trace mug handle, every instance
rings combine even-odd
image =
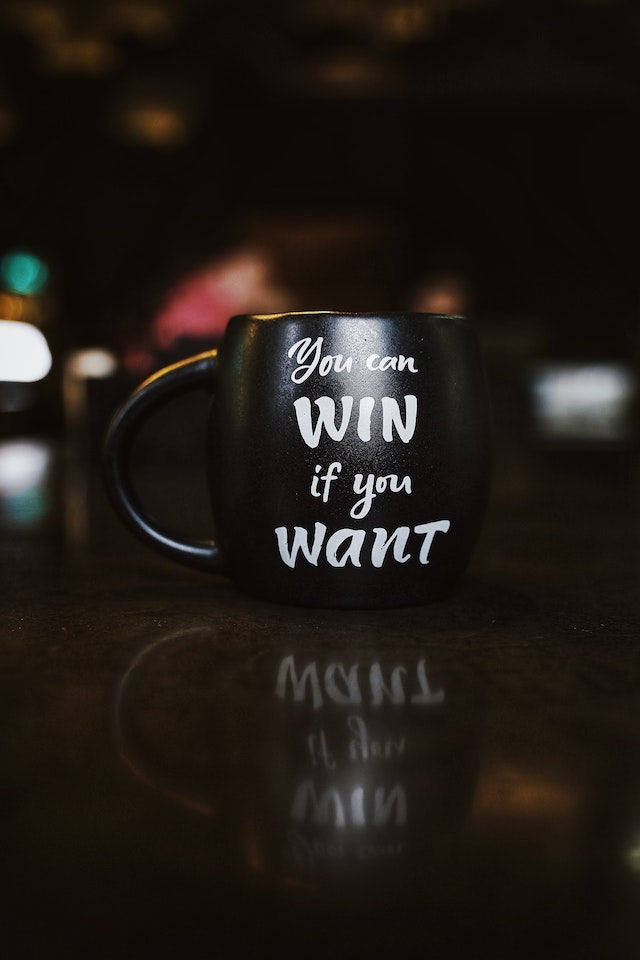
[[[107,492],[116,511],[131,531],[149,545],[173,560],[214,573],[225,573],[225,563],[218,545],[213,541],[183,539],[165,529],[147,515],[133,487],[130,470],[132,447],[140,428],[158,409],[171,399],[199,388],[212,389],[217,379],[218,359],[217,350],[211,350],[166,367],[145,380],[116,411],[108,428],[103,449],[103,469]]]

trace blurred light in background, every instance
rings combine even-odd
[[[176,5],[170,0],[115,0],[111,2],[94,4],[72,4],[63,0],[6,0],[0,11],[0,22],[22,33],[40,45],[77,35],[76,28],[79,22],[104,36],[116,34],[154,43],[170,40],[175,34]]]
[[[187,140],[189,129],[188,120],[175,105],[148,102],[129,105],[122,110],[119,119],[119,129],[124,138],[137,143],[158,148],[168,148],[180,146]]]
[[[30,301],[20,296],[0,292],[0,317],[8,321],[14,321],[27,320],[26,314]]]
[[[4,523],[12,527],[28,527],[38,523],[45,517],[49,506],[48,481],[52,460],[52,451],[45,442],[34,440],[12,440],[0,442],[0,517]]]
[[[43,441],[29,440],[0,441],[0,493],[3,497],[10,496],[42,483],[45,478],[51,459],[51,450]]]
[[[44,261],[31,252],[22,250],[13,250],[6,253],[0,261],[0,280],[9,292],[29,296],[37,295],[44,290],[49,280],[49,270]]]
[[[85,450],[98,439],[91,436],[92,431],[90,390],[93,382],[103,381],[115,375],[118,369],[117,359],[111,351],[101,347],[94,347],[75,350],[65,359],[62,388],[64,412],[67,435],[72,444]]]
[[[46,377],[52,367],[52,358],[47,341],[42,332],[32,325],[21,321],[0,320],[0,381],[23,383],[33,383]]]
[[[164,84],[156,84],[149,82],[137,84],[137,88],[126,93],[114,110],[112,125],[117,135],[126,142],[155,149],[171,150],[182,147],[189,139],[193,132],[195,117],[195,103],[191,92],[184,89],[171,88]]]
[[[640,834],[636,834],[630,841],[624,856],[628,867],[635,873],[640,874]]]
[[[174,4],[169,5],[162,0],[129,0],[92,4],[79,4],[61,0],[5,0],[4,5],[0,4],[0,25],[22,34],[31,43],[33,60],[42,73],[55,76],[68,75],[98,77],[109,73],[122,64],[122,58],[119,41],[128,37],[157,46],[170,42],[175,38],[176,12]],[[0,106],[0,143],[3,131],[3,114]]]
[[[586,442],[627,442],[635,433],[633,410],[637,389],[637,380],[631,369],[625,365],[612,363],[566,364],[551,363],[538,366],[532,372],[530,381],[534,432],[539,439],[551,441]]]
[[[21,295],[5,293],[0,290],[0,318],[9,321],[22,321],[37,326],[45,324],[49,318],[46,306],[39,298],[28,297]]]
[[[41,40],[61,35],[67,29],[68,15],[62,3],[58,3],[53,0],[8,0],[2,11],[2,21],[14,29],[19,30],[34,39]]]
[[[34,59],[40,69],[50,74],[102,75],[117,66],[120,60],[117,49],[111,42],[90,5],[88,11],[82,10],[80,15],[70,4],[47,0],[20,0],[7,3],[1,19],[11,28],[19,31],[32,42],[34,50]]]
[[[377,12],[377,16],[370,17],[368,21],[369,28],[373,33],[375,38],[383,41],[400,44],[423,40],[429,37],[445,18],[446,4],[442,2],[432,3],[421,0],[392,0],[394,1],[380,7]]]
[[[153,44],[165,43],[173,38],[175,31],[175,12],[169,5],[158,0],[121,0],[121,2],[113,2],[107,5],[103,14],[106,27],[112,32],[125,36],[129,36]]]
[[[377,0],[376,4],[368,0],[289,0],[290,16],[299,23],[318,32],[342,31],[353,36],[366,37],[370,36],[379,41],[401,43],[424,38],[431,34],[435,26],[457,8],[474,5],[482,1],[486,6],[487,0]]]
[[[69,356],[65,365],[65,376],[70,376],[79,379],[86,379],[90,378],[99,379],[106,378],[113,375],[117,369],[117,360],[112,352],[103,348],[90,348],[76,351]]]
[[[109,72],[119,65],[120,59],[118,51],[108,38],[92,33],[76,33],[48,37],[45,43],[41,44],[38,51],[38,65],[44,72],[55,75],[68,74],[99,76]]]
[[[420,312],[453,315],[468,315],[472,309],[473,292],[470,280],[464,275],[454,272],[438,272],[427,275],[416,287],[410,299],[411,309]]]
[[[527,821],[549,822],[554,825],[579,818],[581,812],[580,795],[572,784],[540,771],[529,771],[505,764],[486,769],[479,781],[474,800],[474,816],[485,818],[500,818]]]

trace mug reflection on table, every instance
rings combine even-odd
[[[275,885],[331,895],[361,898],[419,882],[438,885],[441,866],[458,842],[459,831],[473,799],[477,775],[479,716],[475,709],[461,720],[458,707],[474,696],[439,666],[437,652],[404,647],[400,636],[393,637],[388,652],[341,646],[333,628],[320,631],[320,644],[301,645],[297,626],[285,623],[276,645],[239,661],[216,655],[238,631],[223,627],[196,626],[172,631],[138,651],[119,679],[113,700],[113,728],[118,754],[134,778],[203,821],[203,843],[215,844],[219,826],[245,869]],[[243,627],[256,641],[265,634],[261,622]]]

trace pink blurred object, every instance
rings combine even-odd
[[[239,313],[283,311],[290,308],[291,296],[274,277],[273,265],[267,255],[258,249],[248,248],[236,252],[188,277],[169,293],[167,300],[152,321],[143,340],[129,345],[123,356],[123,365],[130,373],[141,374],[153,367],[155,351],[170,352],[180,340],[207,340],[213,344],[220,340],[231,316]]]

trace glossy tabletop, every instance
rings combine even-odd
[[[135,542],[110,512],[95,465],[59,446],[30,441],[26,444],[41,465],[31,481],[5,481],[2,490],[2,833],[3,837],[2,956],[13,958],[226,957],[493,957],[636,958],[640,951],[640,649],[638,463],[632,454],[498,452],[490,511],[471,568],[451,599],[428,606],[375,612],[312,610],[262,603],[239,594],[229,582],[173,565]],[[166,465],[141,476],[157,506],[206,535],[207,508],[192,471]]]

